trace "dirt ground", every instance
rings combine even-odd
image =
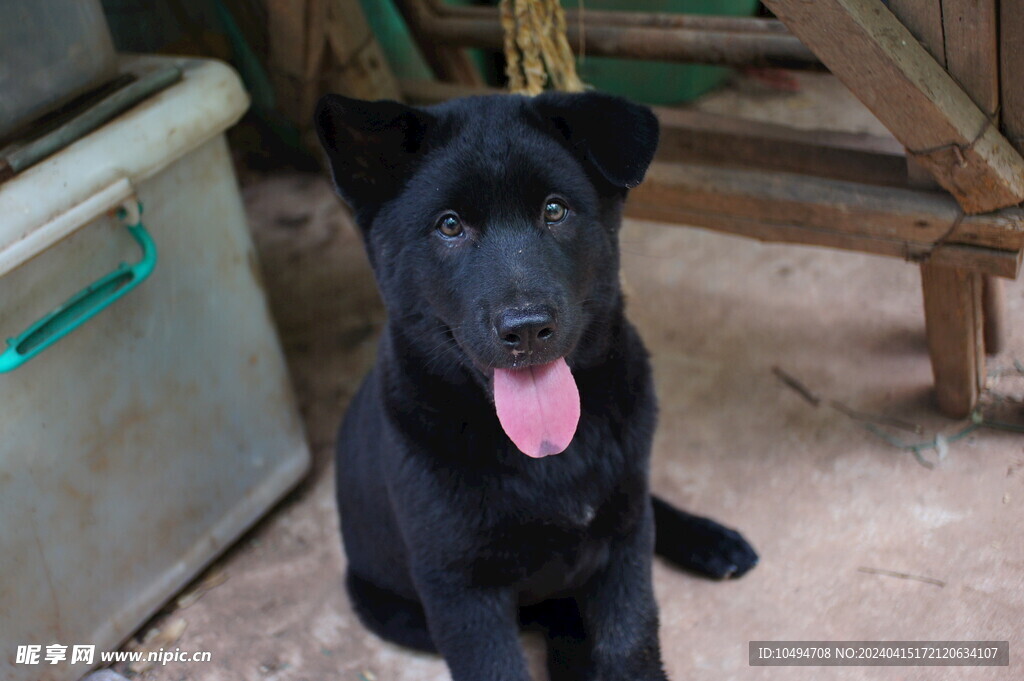
[[[952,441],[968,424],[941,419],[932,408],[918,268],[898,260],[818,249],[764,244],[696,229],[628,221],[621,239],[630,313],[651,349],[662,410],[653,459],[654,490],[688,509],[715,517],[744,531],[762,554],[761,566],[737,582],[716,583],[680,573],[661,561],[654,566],[664,655],[670,678],[700,681],[783,679],[1020,679],[1019,651],[1024,650],[1024,436],[984,427]],[[315,175],[275,174],[248,181],[244,194],[268,289],[314,453],[311,475],[199,580],[197,590],[148,625],[165,633],[161,646],[213,653],[209,663],[177,663],[129,674],[147,681],[439,681],[449,678],[442,660],[383,643],[357,623],[341,585],[344,565],[334,507],[331,452],[337,421],[374,356],[376,338],[385,318],[357,234],[325,180]],[[747,666],[749,640],[1010,640],[1010,668],[767,668]],[[758,115],[802,125],[878,131],[878,124],[824,77],[803,76],[799,93],[772,92],[749,80],[703,100],[707,110]],[[1024,423],[1024,288],[1014,282],[1007,287],[1012,333],[1008,349],[990,363],[987,415],[1007,422]],[[930,441],[941,433],[950,444],[921,451],[921,461],[896,444]],[[897,419],[903,427],[880,426],[881,436],[849,411]],[[782,381],[776,367],[823,399],[816,407]],[[536,678],[543,678],[540,641],[526,639]]]

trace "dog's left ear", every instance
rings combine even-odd
[[[593,166],[612,185],[625,189],[634,187],[642,181],[657,148],[659,133],[658,121],[650,109],[617,96],[596,92],[576,94],[553,92],[547,92],[533,98],[529,103],[541,117],[551,122],[578,155]]]
[[[422,154],[423,139],[432,121],[428,113],[388,100],[370,102],[329,94],[318,101],[314,122],[321,144],[325,150],[337,191],[355,210],[378,205],[398,192]]]

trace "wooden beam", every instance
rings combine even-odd
[[[1020,203],[1024,198],[1024,161],[987,116],[879,0],[765,0],[765,4],[841,79],[960,203],[966,212],[974,214]]]
[[[726,65],[772,65],[821,67],[811,51],[775,21],[750,17],[681,16],[667,13],[604,12],[587,9],[581,12],[567,11],[567,39],[574,52],[590,55],[634,59],[693,62]],[[437,44],[502,50],[504,40],[499,14],[495,7],[450,7],[437,0],[396,0],[406,6],[425,39]]]
[[[945,193],[881,187],[788,173],[722,167],[703,164],[656,162],[651,168],[644,183],[632,192],[631,201],[663,205],[676,209],[777,223],[826,229],[831,232],[893,240],[902,243],[930,246],[941,241],[1012,251],[1024,249],[1024,211],[1012,209],[976,216],[963,216],[955,202]]]
[[[668,12],[613,10],[602,10],[583,5],[582,9],[575,9],[570,2],[565,9],[567,26],[585,24],[585,31],[597,26],[611,26],[667,29],[688,28],[702,31],[748,33],[765,33],[790,36],[788,29],[778,20],[748,16],[722,16]],[[460,19],[493,20],[495,16],[494,7],[449,4],[446,0],[416,0],[430,9],[433,14],[442,19],[456,18]]]
[[[942,0],[889,0],[887,4],[890,10],[942,67],[946,67],[945,45],[942,10]]]
[[[1000,39],[1000,86],[1002,118],[1002,126],[1005,134],[1018,150],[1024,152],[1024,3],[1017,0],[1003,0],[1000,4],[1000,19],[999,23]]]
[[[1017,276],[1021,267],[1021,251],[1009,251],[952,244],[940,246],[834,231],[822,226],[810,226],[765,221],[759,219],[709,213],[647,201],[642,196],[638,199],[631,198],[626,205],[626,215],[631,218],[709,229],[765,242],[824,247],[898,258],[906,261],[919,262],[925,259],[929,262],[951,268],[958,267],[1010,278]]]
[[[983,290],[982,276],[978,273],[934,264],[924,264],[922,268],[926,328],[928,344],[935,381],[937,404],[943,413],[953,418],[966,418],[974,409],[984,378],[982,294]]]
[[[972,100],[989,117],[995,117],[999,109],[999,76],[997,6],[996,0],[942,0],[942,15],[945,61],[946,69]],[[1016,30],[1024,30],[1024,26],[1018,26]]]
[[[1024,245],[1024,214],[962,217],[953,201],[942,193],[882,188],[812,177],[692,164],[656,162],[651,168],[644,183],[632,191],[626,208],[629,216],[709,228],[768,241],[825,246],[891,256],[917,262],[935,262],[1011,278],[1019,273]],[[946,241],[953,234],[971,234],[973,243]],[[1012,224],[1010,238],[1006,234],[1007,222]]]
[[[906,160],[902,146],[894,138],[826,130],[809,130],[752,120],[725,116],[689,109],[655,107],[655,111],[661,125],[661,133],[657,156],[658,160],[715,164],[795,173],[884,186],[907,186]]]

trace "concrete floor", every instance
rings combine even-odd
[[[935,467],[928,468],[826,402],[833,399],[854,410],[891,417],[922,427],[922,435],[886,428],[891,436],[910,443],[960,431],[964,424],[939,418],[931,407],[918,268],[896,260],[808,248],[768,245],[693,229],[628,221],[622,237],[630,313],[652,351],[662,414],[654,452],[653,487],[678,504],[740,528],[762,553],[761,566],[737,582],[715,583],[677,572],[660,561],[654,569],[665,661],[671,679],[703,681],[738,679],[1020,679],[1024,647],[1024,436],[984,428],[950,445],[942,460],[934,450],[922,453]],[[449,679],[442,660],[383,643],[362,628],[352,613],[341,583],[344,565],[333,502],[331,450],[336,423],[372,357],[383,314],[356,233],[323,179],[294,174],[265,177],[246,186],[245,195],[272,300],[316,459],[312,475],[213,568],[200,599],[155,618],[150,627],[183,634],[159,641],[164,647],[212,651],[211,663],[178,663],[140,673],[147,681],[428,681]],[[1010,640],[1010,668],[751,668],[746,661],[749,640],[873,640]],[[1008,350],[990,364],[989,411],[1005,421],[1024,422],[1024,377],[1013,362],[1024,357],[1024,288],[1014,283],[1006,289],[1014,330]],[[741,90],[713,96],[707,106],[779,107],[821,123],[823,115],[804,93],[785,95]],[[815,408],[772,373],[776,365],[825,399]],[[543,652],[537,640],[526,640],[539,680]],[[935,581],[872,574],[861,568],[886,570]]]

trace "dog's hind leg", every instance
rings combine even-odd
[[[571,598],[563,598],[550,600],[520,609],[520,622],[526,628],[537,626],[543,630],[547,643],[547,668],[550,681],[586,681],[592,677],[589,650],[582,619],[577,602]]]
[[[348,570],[346,577],[346,586],[354,609],[365,626],[382,638],[407,647],[426,652],[437,652],[428,630],[424,612],[420,603],[400,596],[377,586]]]
[[[683,568],[700,575],[716,579],[735,578],[741,576],[757,565],[759,558],[753,547],[737,532],[707,518],[691,514],[674,507],[656,496],[652,496],[656,534],[655,552]]]

